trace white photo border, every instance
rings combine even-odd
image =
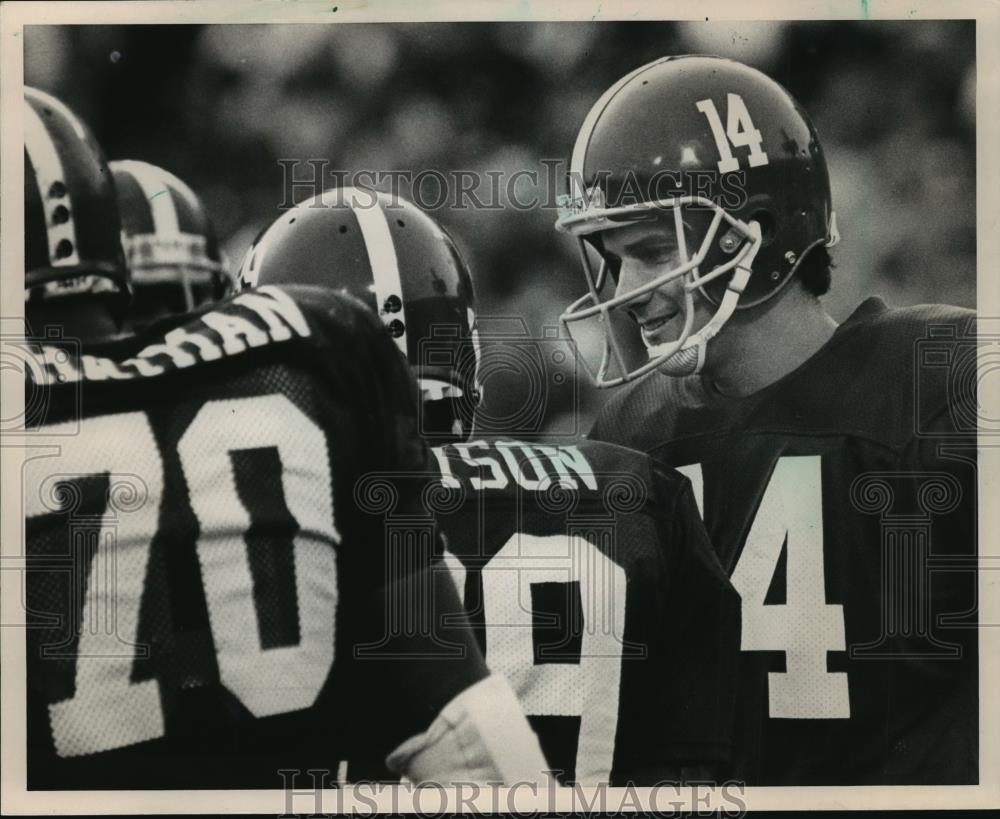
[[[1000,30],[1000,6],[989,2],[925,0],[768,0],[750,5],[736,0],[583,0],[571,3],[552,0],[428,0],[419,4],[400,0],[302,0],[293,4],[276,0],[155,0],[151,2],[80,2],[69,3],[7,2],[0,6],[0,222],[0,334],[16,332],[23,315],[22,281],[12,271],[23,270],[23,138],[20,119],[23,78],[23,30],[25,25],[66,24],[223,24],[268,23],[336,24],[366,22],[618,20],[708,20],[738,24],[752,20],[893,20],[976,19],[977,286],[977,311],[983,324],[1000,324],[1000,191]],[[20,485],[22,464],[32,453],[29,440],[6,434],[0,444],[0,683],[0,810],[4,813],[245,813],[284,814],[290,810],[283,790],[155,791],[28,791],[25,787],[25,708],[23,578],[24,531]],[[979,458],[979,603],[980,627],[980,784],[976,786],[748,787],[743,795],[750,810],[933,809],[1000,807],[1000,570],[1000,505],[986,502],[1000,482],[1000,442],[980,434]],[[473,803],[481,813],[517,806],[518,811],[579,811],[584,805],[569,791],[536,797],[523,787],[518,793],[485,794]],[[322,812],[412,811],[413,792],[377,795],[369,790],[365,795],[322,791]],[[651,794],[648,788],[607,789],[606,805],[677,811],[676,797]],[[19,372],[0,368],[0,394],[6,418],[24,407],[24,381]],[[685,809],[733,809],[733,804],[719,788],[688,792]],[[1000,384],[980,372],[979,399],[985,417],[1000,418]],[[293,811],[305,815],[315,812],[312,795],[296,796]],[[424,802],[440,813],[460,807],[451,792],[446,803],[437,798]],[[583,788],[588,801],[595,791]]]

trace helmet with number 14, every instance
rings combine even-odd
[[[825,159],[817,135],[805,112],[784,88],[757,70],[724,58],[691,55],[663,58],[637,69],[611,86],[590,110],[578,135],[571,158],[568,195],[564,197],[556,228],[577,238],[589,290],[560,317],[567,325],[586,319],[601,319],[605,338],[595,381],[602,387],[616,386],[657,369],[674,376],[700,372],[705,363],[706,347],[737,311],[762,305],[784,289],[810,252],[838,241]],[[609,313],[617,308],[628,311],[640,326],[649,361],[629,371]],[[649,255],[643,277],[628,276],[618,246],[638,224],[640,241],[624,243],[640,262]],[[672,298],[651,315],[637,307],[666,285],[674,288]],[[596,273],[590,259],[594,250],[601,259]],[[609,275],[615,286],[614,296],[606,297]],[[662,228],[654,242],[649,235],[653,227]]]

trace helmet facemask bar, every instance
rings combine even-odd
[[[569,323],[598,316],[604,330],[604,341],[601,360],[596,373],[584,362],[598,387],[608,388],[639,378],[666,364],[669,359],[685,351],[684,360],[678,362],[681,370],[699,371],[704,363],[704,347],[708,340],[715,336],[731,315],[750,275],[750,266],[762,242],[760,227],[756,222],[746,223],[730,215],[722,208],[704,197],[684,196],[612,208],[587,207],[560,216],[556,229],[576,235],[589,293],[574,301],[559,318],[569,333]],[[638,287],[602,302],[599,293],[605,287],[609,265],[603,254],[599,271],[595,276],[586,248],[584,237],[593,233],[630,225],[636,222],[622,217],[672,208],[675,235],[681,260],[679,265]],[[650,360],[634,370],[629,370],[609,314],[616,309],[678,278],[684,278],[684,327],[676,340],[646,348]],[[728,288],[713,317],[704,327],[693,333],[694,307],[694,291],[735,269]],[[734,250],[734,257],[703,275],[699,270],[712,246],[723,220],[743,238],[743,247]],[[689,206],[711,209],[714,214],[694,256],[688,256],[682,209]],[[623,375],[608,379],[607,372],[613,359]]]
[[[217,300],[234,291],[228,275],[224,255],[217,260],[208,255],[205,237],[194,234],[179,234],[175,237],[164,238],[153,234],[139,234],[132,236],[123,236],[123,243],[132,271],[133,289],[140,292],[144,289],[174,285],[183,296],[183,304],[178,304],[162,313],[181,311],[189,312],[210,301]],[[148,323],[152,316],[137,317],[135,324]]]

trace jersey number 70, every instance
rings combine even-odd
[[[332,546],[341,540],[335,526],[329,464],[316,454],[328,451],[323,431],[284,395],[272,395],[206,402],[178,441],[178,453],[200,534],[196,546],[222,684],[257,718],[307,708],[314,703],[329,673],[334,657],[337,566]],[[139,411],[84,419],[78,436],[68,436],[56,425],[48,428],[62,447],[57,457],[34,457],[25,464],[25,519],[60,511],[51,502],[62,494],[55,484],[86,476],[127,476],[133,495],[113,526],[106,514],[90,566],[75,569],[88,577],[80,622],[74,696],[48,706],[54,745],[59,756],[72,757],[124,747],[164,736],[165,728],[158,680],[132,681],[140,610],[153,538],[160,526],[170,526],[169,511],[162,509],[163,460],[147,416]],[[297,645],[263,648],[260,643],[250,566],[244,535],[252,522],[238,495],[231,452],[264,447],[277,449],[283,466],[282,481],[286,502],[299,527],[293,541],[300,639]],[[236,414],[244,421],[237,427],[228,421]]]

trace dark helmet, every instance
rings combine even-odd
[[[474,298],[469,269],[450,236],[434,219],[403,198],[365,189],[346,187],[329,190],[288,210],[257,238],[243,259],[237,278],[244,288],[262,285],[311,284],[345,291],[367,303],[378,315],[413,369],[424,399],[423,434],[440,441],[462,439],[468,434],[481,393],[477,382],[478,346],[475,331]]]
[[[178,177],[158,166],[136,160],[117,160],[109,163],[115,182],[122,222],[124,250],[131,273],[134,298],[129,313],[129,323],[137,328],[160,316],[189,311],[203,304],[219,299],[236,290],[217,241],[214,227],[199,197]]]
[[[838,241],[826,165],[816,132],[804,111],[784,88],[757,70],[733,61],[712,56],[679,56],[660,59],[633,71],[609,88],[588,113],[574,146],[569,175],[570,192],[565,198],[556,228],[579,237],[589,292],[562,315],[564,323],[601,315],[607,337],[597,379],[600,386],[613,386],[660,367],[678,374],[698,371],[704,361],[704,346],[737,309],[746,309],[771,299],[791,280],[804,257],[815,248]],[[640,221],[661,219],[676,235],[685,262],[642,287],[601,302],[606,273],[618,273],[607,259],[595,276],[588,261],[585,240],[603,255],[601,232]],[[685,284],[687,319],[681,338],[648,350],[650,362],[627,373],[607,312],[681,276]],[[709,324],[692,333],[692,291],[698,290],[717,310]],[[617,357],[622,377],[605,379],[612,356]]]
[[[113,180],[102,151],[87,126],[64,104],[50,95],[33,88],[26,88],[24,93],[25,229],[25,298],[30,299],[68,294],[111,293],[123,312],[130,296],[129,276],[121,244],[121,228]]]

